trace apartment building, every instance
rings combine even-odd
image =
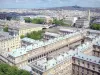
[[[14,62],[11,64],[14,65],[13,63],[15,63],[16,66],[21,67],[35,60],[45,56],[48,55],[48,54],[58,50],[58,49],[68,45],[68,44],[72,44],[71,43],[76,41],[77,40],[81,40],[83,37],[80,32],[75,32],[75,33],[60,37],[54,39],[50,39],[50,40],[44,42],[42,41],[37,41],[37,43],[30,45],[20,48],[19,48],[15,50],[14,50],[8,54],[8,59],[9,59]],[[74,36],[74,40],[73,38]]]
[[[79,53],[80,52],[81,52],[85,54],[92,55],[93,47],[93,46],[96,42],[100,40],[100,38],[97,33],[95,34],[90,34],[89,31],[87,36],[87,30],[86,32],[86,30],[82,31],[83,30],[77,31],[73,31],[67,30],[66,33],[68,34],[62,36],[58,36],[52,39],[50,39],[47,41],[34,40],[27,38],[23,38],[22,41],[26,42],[27,45],[20,47],[22,48],[13,49],[13,50],[6,53],[3,53],[3,51],[0,55],[0,59],[7,63],[11,65],[15,65],[19,67],[20,68],[24,66],[29,65],[33,70],[35,74],[40,75],[51,75],[49,74],[54,75],[71,75],[72,69],[72,57],[73,57]],[[83,41],[81,40],[85,38],[88,37],[86,36],[90,37],[90,38],[88,38],[92,40],[87,40],[77,46],[77,47],[70,49],[70,47],[68,52],[64,52],[60,54],[59,54],[56,56],[51,56],[53,57],[47,56],[50,54],[66,46],[67,47],[72,44],[78,41]],[[91,38],[90,35],[93,35],[93,37]]]
[[[25,23],[17,21],[12,21],[0,20],[0,28],[2,28],[2,29],[6,26],[8,26],[8,29],[9,33],[14,34],[18,34],[19,36],[24,35],[33,31],[38,31],[43,29],[43,25],[39,24]]]
[[[100,75],[100,58],[92,56],[86,55],[82,53],[78,53],[78,54],[72,57],[72,75]]]
[[[73,68],[74,64],[76,64],[76,63],[74,63],[75,62],[74,59],[75,57],[80,57],[83,60],[83,58],[89,61],[92,61],[92,62],[97,62],[97,63],[100,62],[100,58],[96,58],[96,57],[91,56],[92,55],[93,48],[92,48],[94,42],[96,42],[97,40],[100,40],[100,38],[96,38],[96,39],[92,40],[92,43],[91,42],[85,42],[74,49],[74,50],[71,49],[71,50],[68,51],[68,52],[60,53],[58,54],[58,56],[55,56],[51,58],[51,57],[48,56],[44,58],[42,58],[35,61],[34,61],[30,63],[30,67],[32,67],[32,69],[34,71],[34,74],[36,74],[36,75],[77,75],[77,71],[76,71],[77,69],[76,68]],[[99,69],[95,68],[97,72],[94,72],[94,75],[99,75],[99,72],[98,71],[99,71]],[[86,74],[83,74],[84,71],[81,71],[81,68],[79,69],[79,72],[82,72],[82,74],[81,73],[79,73],[79,75],[86,75]],[[92,75],[92,73],[90,71],[89,74],[87,74],[87,75]],[[100,63],[95,66],[98,67],[98,65],[100,65]],[[82,61],[79,59],[81,62],[80,63],[82,63]],[[73,72],[76,72],[76,74],[73,73]],[[86,53],[88,56],[85,55]],[[83,57],[84,55],[85,57]],[[90,60],[89,58],[91,58]],[[76,62],[77,62],[77,59]],[[92,63],[91,66],[92,66]],[[81,55],[79,56],[79,55]],[[89,56],[90,55],[90,57]],[[89,58],[88,58],[89,57]],[[94,65],[93,65],[94,66]],[[92,70],[93,70],[93,69]]]
[[[20,48],[21,46],[20,40],[19,36],[16,36],[12,35],[14,36],[11,35],[7,32],[0,32],[0,50],[1,48],[0,52],[2,52],[2,50],[6,52],[10,52],[11,51],[14,49]]]
[[[83,28],[81,27],[88,28],[89,27],[89,23],[88,19],[81,18],[81,19],[76,20],[75,27],[76,27]]]
[[[19,24],[21,25],[16,25],[8,26],[9,28],[9,32],[13,32],[11,33],[15,32],[16,33],[17,32],[19,36],[24,35],[33,31],[37,31],[42,30],[43,26],[42,28],[42,25],[36,24],[22,23]]]
[[[100,57],[100,41],[96,42],[93,46],[93,56]]]
[[[80,52],[84,53],[85,54],[91,55],[92,49],[91,45],[92,47],[92,45],[88,42],[84,42],[86,43],[80,45],[76,48],[74,50],[70,50],[67,52],[57,54],[59,55],[52,58],[48,56],[45,58],[39,59],[30,63],[30,67],[32,67],[32,69],[34,72],[34,74],[39,75],[71,75],[72,73],[72,57],[76,55]]]

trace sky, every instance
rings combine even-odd
[[[55,7],[68,6],[72,6],[76,5],[84,7],[100,7],[100,0],[0,0],[0,8],[44,8]]]

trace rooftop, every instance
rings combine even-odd
[[[69,52],[65,52],[60,54],[57,56],[56,56],[49,60],[46,59],[48,58],[44,58],[34,62],[34,64],[32,61],[31,66],[41,71],[45,71],[52,68],[53,67],[55,67],[57,65],[62,63],[62,62],[70,59],[74,56],[80,56],[81,59],[83,56],[84,56],[84,59],[87,60],[87,58],[93,59],[92,58],[94,59],[90,61],[93,62],[97,63],[98,65],[98,63],[100,59],[100,58],[95,59],[97,58],[95,57],[90,56],[92,57],[89,56],[83,55],[82,54],[82,57],[80,52],[82,52],[86,50],[94,44],[92,43],[94,43],[99,40],[100,40],[100,37],[97,38],[95,38],[91,41],[93,42],[86,42],[80,45],[76,48],[74,50],[70,49],[72,50],[69,50]],[[41,63],[43,64],[38,64]],[[42,63],[42,61],[43,61],[43,62]],[[95,61],[96,61],[97,62],[95,62]],[[100,63],[99,62],[99,64],[100,64]]]
[[[13,21],[0,20],[0,25],[4,26],[7,25],[9,26],[7,27],[14,29],[19,29],[17,30],[22,29],[31,28],[42,27],[44,25],[40,24],[36,24],[28,23],[24,23],[17,21],[15,21],[11,20]]]
[[[75,57],[79,59],[80,59],[90,62],[97,64],[99,64],[100,66],[100,58],[99,57],[91,56],[81,53],[78,53],[78,54],[73,57]]]
[[[17,30],[23,29],[34,28],[38,27],[42,27],[42,25],[41,24],[37,24],[27,23],[20,23],[18,24],[17,22],[16,24],[10,25],[9,24],[9,28],[14,29],[19,29]]]
[[[56,33],[46,32],[45,31],[45,35],[56,37],[59,37],[60,35]]]
[[[100,40],[98,41],[93,45],[100,46]]]
[[[77,30],[67,29],[59,29],[60,31],[69,32],[75,32]]]
[[[46,59],[48,58],[44,58],[36,61],[37,62],[32,62],[31,65],[32,67],[36,68],[41,71],[45,71],[53,67],[54,67],[59,64],[63,62],[64,61],[68,60],[73,57],[73,56],[77,54],[78,51],[78,53],[85,50],[90,47],[90,43],[88,42],[85,43],[79,46],[74,50],[69,50],[69,52],[65,52],[60,54],[57,56],[56,56],[49,60]]]
[[[63,36],[62,36],[52,39],[49,40],[44,42],[45,41],[37,41],[40,43],[33,44],[23,48],[24,49],[20,48],[16,50],[11,50],[13,51],[8,54],[14,57],[17,57],[25,54],[29,51],[31,50],[35,50],[37,48],[45,46],[59,41],[61,40],[65,40],[64,39],[72,37],[76,35],[81,34],[80,32],[77,32],[70,34]],[[17,52],[17,50],[18,50],[18,51]]]
[[[25,41],[33,44],[37,44],[41,42],[42,41],[32,39],[30,38],[25,37],[25,38],[22,39],[22,41]]]
[[[8,34],[10,33],[6,32],[0,31],[0,41],[3,40],[5,40],[13,38],[14,37]]]

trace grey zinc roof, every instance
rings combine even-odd
[[[95,63],[100,64],[99,62],[100,62],[100,58],[94,57],[92,56],[85,55],[79,52],[82,52],[88,49],[88,48],[91,47],[93,44],[91,42],[86,42],[84,44],[80,45],[77,48],[73,50],[69,50],[69,52],[65,52],[63,54],[61,54],[51,59],[51,60],[49,60],[48,61],[45,59],[45,60],[43,59],[42,61],[41,60],[38,60],[37,65],[35,64],[35,68],[39,69],[40,71],[45,71],[52,68],[52,67],[54,67],[59,64],[61,63],[64,61],[71,59],[74,56],[74,57],[78,57],[82,59],[83,58],[83,60],[87,60],[88,57],[88,62],[91,59],[91,62],[95,62]],[[97,41],[100,40],[100,37],[96,38],[93,40],[93,43],[94,43],[94,41],[96,42]],[[41,63],[42,62],[43,63],[38,65],[38,63]],[[34,68],[34,64],[32,64]],[[42,62],[42,61],[45,61],[45,62]],[[44,67],[46,67],[44,68]],[[83,58],[84,57],[84,58]]]
[[[30,45],[26,47],[13,50],[11,50],[13,51],[8,54],[14,57],[16,57],[26,54],[28,51],[33,50],[37,48],[45,46],[59,41],[61,40],[65,40],[64,39],[72,37],[78,34],[81,34],[78,32],[70,34],[69,34],[65,36],[61,37],[63,36],[59,37],[56,38],[52,39],[51,39],[45,42],[41,41],[40,40],[38,44]],[[17,50],[18,50],[18,51],[17,52]]]
[[[1,31],[0,34],[0,41],[5,40],[7,40],[12,38],[15,37],[8,34],[10,33],[6,32]]]
[[[82,53],[78,53],[78,54],[73,57],[75,57],[80,59],[85,60],[89,62],[96,63],[94,64],[99,64],[100,66],[100,58],[98,57],[87,55]]]

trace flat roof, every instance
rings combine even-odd
[[[50,36],[57,37],[61,36],[60,35],[56,33],[46,32],[43,34]]]
[[[98,30],[89,30],[88,32],[92,33],[96,33],[100,34],[100,31]]]
[[[75,32],[77,30],[67,29],[66,29],[62,28],[64,29],[59,29],[60,31],[69,32]]]
[[[10,21],[4,20],[0,20],[0,25],[3,26],[7,25],[9,28],[14,29],[18,29],[16,30],[23,29],[34,28],[39,27],[43,27],[44,24],[38,24],[28,23],[24,23],[17,21]]]
[[[15,24],[7,26],[12,29],[19,29],[17,30],[22,29],[26,29],[31,28],[42,27],[44,25],[38,24],[26,23],[18,23],[20,24],[17,23]]]

